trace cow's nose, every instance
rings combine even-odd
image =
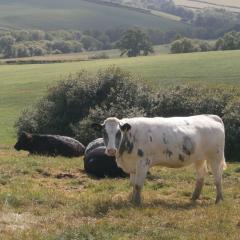
[[[112,149],[107,149],[106,154],[107,152],[107,155],[111,156],[115,156],[116,154],[116,149],[110,148]]]

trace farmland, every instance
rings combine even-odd
[[[93,29],[104,30],[117,27],[130,27],[139,26],[149,28],[157,28],[163,31],[178,29],[186,29],[187,25],[174,20],[169,19],[169,17],[159,16],[139,12],[124,8],[112,7],[80,0],[81,1],[69,0],[66,5],[66,1],[57,1],[55,0],[38,2],[33,0],[25,0],[20,3],[16,1],[10,1],[0,0],[0,27],[17,28],[30,28],[47,30],[68,29],[77,29],[82,30]]]
[[[239,192],[240,176],[240,164],[228,164],[228,168],[224,174],[223,184],[225,200],[221,205],[214,205],[215,193],[212,174],[207,177],[202,196],[196,203],[191,203],[190,198],[195,183],[195,175],[191,167],[180,170],[172,170],[158,167],[154,167],[147,179],[143,193],[144,201],[140,208],[133,206],[129,201],[131,189],[128,179],[107,179],[100,180],[87,176],[83,171],[83,163],[82,158],[67,159],[60,157],[53,158],[38,156],[29,156],[24,152],[15,152],[11,147],[15,140],[14,123],[23,109],[37,101],[46,91],[48,87],[53,85],[60,79],[84,69],[94,74],[98,70],[114,64],[138,76],[149,85],[159,88],[187,83],[194,84],[240,88],[240,51],[227,51],[223,52],[215,52],[184,54],[162,54],[154,56],[131,58],[120,58],[47,64],[0,65],[0,134],[1,138],[0,149],[0,239],[12,240],[32,240],[109,239],[138,239],[143,240],[180,239],[216,239],[220,240],[224,239],[237,240],[240,233],[240,196]]]

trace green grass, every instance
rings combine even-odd
[[[153,84],[157,87],[187,83],[209,84],[209,86],[222,85],[226,87],[232,86],[236,87],[240,87],[240,51],[227,51],[223,52],[213,52],[203,53],[181,54],[177,55],[165,54],[155,56],[131,58],[125,58],[77,62],[53,64],[12,65],[0,65],[0,128],[1,144],[13,144],[15,137],[13,126],[21,111],[26,107],[34,103],[46,92],[47,88],[71,73],[79,72],[82,69],[86,69],[93,73],[100,69],[102,69],[114,64],[139,76],[148,84]]]
[[[13,1],[0,0],[0,27],[21,28],[33,28],[46,30],[67,29],[78,29],[82,30],[93,29],[106,29],[118,27],[132,27],[136,26],[150,28],[157,28],[165,31],[177,29],[179,30],[188,28],[188,25],[165,17],[166,16],[157,16],[150,14],[146,14],[124,8],[114,7],[93,3],[81,0],[70,0],[66,1],[62,0],[45,0],[41,1],[31,0],[24,0],[19,3],[19,1],[11,0]]]
[[[237,240],[240,232],[240,202],[239,185],[240,181],[239,164],[229,164],[228,169],[225,173],[223,182],[225,201],[219,205],[214,205],[215,193],[212,175],[207,177],[202,196],[196,204],[190,202],[190,198],[195,182],[195,175],[192,168],[173,170],[157,167],[151,169],[151,174],[146,181],[143,192],[144,201],[140,208],[133,206],[129,201],[131,189],[128,179],[107,179],[99,180],[88,177],[82,170],[83,166],[82,158],[68,159],[64,158],[30,157],[24,152],[17,153],[12,150],[0,150],[0,210],[0,238],[6,240],[14,239],[23,240],[42,239],[46,240],[99,239],[139,239],[143,240],[176,239],[222,239]],[[70,173],[70,178],[59,179],[57,176],[62,173]]]

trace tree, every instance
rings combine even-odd
[[[142,54],[146,56],[147,55],[153,52],[153,49],[152,44],[149,39],[147,35],[139,29],[130,29],[125,32],[124,35],[121,40],[117,43],[117,47],[119,48],[121,52],[121,56],[125,54],[129,55],[127,56],[130,57],[134,57],[138,56]]]
[[[4,55],[4,57],[9,57],[11,55],[11,51],[12,47],[13,46],[15,42],[15,37],[14,39],[11,35],[7,36],[9,35],[5,36],[4,36],[0,38],[0,53],[1,51]]]

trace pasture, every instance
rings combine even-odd
[[[0,150],[0,239],[32,240],[109,239],[167,240],[174,239],[210,239],[226,239],[235,240],[239,238],[240,230],[240,195],[239,191],[240,177],[240,163],[230,164],[224,174],[223,184],[225,201],[219,205],[215,205],[215,189],[212,175],[207,176],[201,199],[194,203],[189,200],[195,184],[195,175],[192,167],[176,170],[157,167],[153,168],[145,183],[143,194],[143,205],[139,208],[132,205],[129,201],[131,189],[128,179],[107,179],[100,180],[89,177],[82,171],[83,167],[82,158],[69,159],[60,157],[55,158],[36,156],[30,156],[25,152],[17,152],[11,147],[15,140],[14,123],[23,109],[37,101],[46,91],[48,87],[70,74],[85,69],[93,73],[110,65],[114,64],[141,77],[144,82],[158,88],[173,85],[186,83],[213,86],[219,85],[238,88],[240,83],[240,51],[197,53],[176,55],[164,54],[155,56],[131,58],[122,58],[49,64],[0,65]]]
[[[128,179],[108,179],[98,180],[87,176],[82,170],[83,166],[82,159],[77,159],[37,157],[30,157],[25,153],[17,153],[12,150],[1,150],[0,157],[0,169],[1,173],[0,182],[0,238],[6,240],[10,239],[23,240],[54,240],[91,239],[139,239],[144,240],[189,239],[222,239],[237,240],[240,233],[240,195],[239,191],[240,177],[240,164],[230,164],[224,174],[223,182],[225,201],[219,205],[215,205],[215,189],[213,185],[213,179],[211,175],[207,177],[202,196],[195,204],[189,200],[195,183],[195,177],[192,169],[171,170],[157,167],[153,168],[145,183],[143,194],[144,199],[143,204],[139,209],[129,202],[129,196],[131,189]]]
[[[179,30],[189,28],[186,24],[170,19],[169,17],[143,13],[126,8],[107,6],[103,4],[98,4],[82,0],[78,1],[74,0],[68,0],[67,3],[63,0],[56,0],[46,1],[46,0],[39,2],[32,0],[24,0],[19,3],[16,1],[10,1],[0,0],[0,27],[17,28],[26,29],[30,28],[47,30],[68,29],[78,29],[82,31],[92,29],[106,30],[106,29],[118,27],[130,27],[139,26],[149,28],[157,28],[163,31],[178,29]]]

